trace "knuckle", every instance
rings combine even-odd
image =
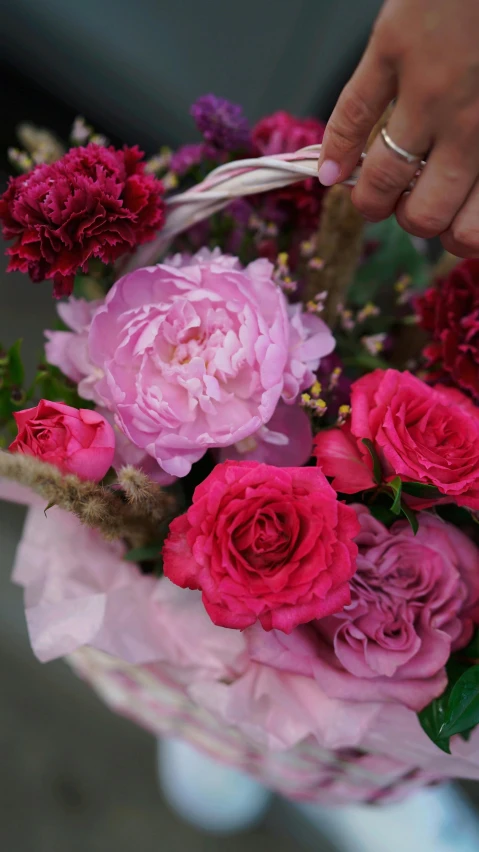
[[[444,232],[447,227],[449,222],[440,216],[433,213],[428,209],[418,208],[406,213],[403,218],[405,223],[406,230],[415,235],[421,237],[428,238],[436,236]]]
[[[396,169],[388,168],[386,164],[382,165],[378,164],[371,164],[368,169],[365,167],[364,177],[368,186],[375,194],[384,195],[395,195],[404,190],[408,182],[400,172]]]
[[[451,235],[454,241],[469,251],[479,251],[479,227],[474,227],[467,223],[460,223],[453,223],[450,230]]]
[[[337,114],[332,116],[328,130],[334,138],[336,143],[344,150],[348,150],[357,146],[358,142],[368,132],[373,120],[370,108],[358,94],[346,91],[340,104]]]

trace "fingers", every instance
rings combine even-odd
[[[461,127],[456,125],[453,138],[449,138],[445,135],[437,139],[426,165],[412,192],[401,199],[395,212],[399,223],[406,231],[416,236],[428,238],[442,234],[450,228],[459,216],[458,222],[464,221],[459,212],[463,204],[470,204],[467,200],[474,186],[479,170],[479,152],[477,144],[477,132],[472,139]],[[460,227],[455,223],[454,228]],[[476,207],[475,201],[471,204]]]
[[[351,174],[358,162],[371,132],[395,94],[395,76],[391,66],[380,58],[373,40],[368,47],[355,73],[344,89],[333,112],[326,128],[319,160],[318,176],[321,183],[326,186],[343,181]]]
[[[355,205],[366,218],[372,221],[379,221],[386,218],[392,214],[401,196],[411,183],[418,169],[418,162],[408,163],[386,145],[380,134],[374,142],[362,165],[361,172],[358,182],[352,193],[352,199]],[[408,98],[400,96],[397,104],[388,123],[388,134],[397,145],[412,154],[422,155],[430,149],[432,138],[432,133],[424,116],[418,116],[414,103]]]
[[[449,228],[442,233],[441,240],[445,249],[452,254],[458,257],[479,257],[479,180],[475,185],[464,205],[454,218]]]

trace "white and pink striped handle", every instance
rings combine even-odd
[[[164,227],[154,241],[139,249],[128,266],[128,270],[151,264],[158,261],[174,237],[223,208],[236,198],[273,190],[310,177],[317,178],[317,162],[322,147],[319,143],[301,149],[292,153],[239,160],[219,166],[215,169],[200,183],[186,191],[167,198],[167,214]],[[359,167],[344,183],[351,186],[357,182]]]

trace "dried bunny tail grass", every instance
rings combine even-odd
[[[145,474],[133,466],[129,465],[120,469],[118,476],[118,482],[122,489],[129,504],[135,512],[143,514],[160,522],[173,514],[175,503],[174,498],[159,485],[154,482]]]
[[[124,539],[132,547],[141,547],[155,537],[157,525],[160,519],[159,512],[155,518],[141,516],[122,500],[121,496],[96,483],[83,481],[71,474],[63,476],[57,468],[38,459],[22,454],[13,454],[2,451],[0,455],[0,476],[17,482],[32,489],[36,493],[45,499],[48,504],[55,505],[75,515],[82,523],[99,530],[106,539]],[[164,507],[162,520],[167,520],[169,514]],[[170,506],[170,516],[174,507]]]
[[[327,192],[323,206],[317,240],[317,254],[323,262],[321,269],[309,269],[307,276],[305,294],[305,303],[313,300],[319,293],[327,292],[322,318],[332,328],[336,321],[339,307],[344,301],[355,271],[359,263],[362,250],[364,219],[354,206],[348,188],[343,185],[336,185]],[[393,109],[392,103],[371,131],[366,148],[368,152],[382,127],[387,124]]]
[[[313,300],[315,296],[323,292],[327,293],[324,311],[321,316],[330,327],[334,326],[340,304],[343,302],[361,255],[364,219],[352,204],[349,191],[345,186],[338,185],[331,188],[326,195],[323,207],[317,241],[317,253],[323,262],[322,268],[318,270],[311,269],[308,273],[304,297],[306,302]]]

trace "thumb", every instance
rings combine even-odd
[[[343,90],[326,127],[318,164],[318,178],[325,187],[346,180],[357,166],[371,132],[395,94],[396,82],[395,75],[390,66],[386,67],[377,57],[374,48],[369,45],[355,73]]]

